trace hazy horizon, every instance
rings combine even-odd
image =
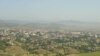
[[[28,20],[33,21],[31,20],[42,21],[40,20],[45,21],[59,21],[70,20],[75,21],[73,20],[78,21],[93,22],[100,22],[100,6],[99,8],[100,4],[100,0],[81,0],[83,1],[77,0],[0,0],[0,19],[7,20],[26,20],[26,21]]]

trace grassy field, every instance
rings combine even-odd
[[[76,56],[100,56],[100,52],[94,52],[90,53],[83,53]]]

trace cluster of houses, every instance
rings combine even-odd
[[[44,30],[46,31],[36,30],[28,30],[14,29],[0,29],[0,39],[15,39],[13,38],[19,35],[21,35],[25,37],[31,37],[32,36],[37,37],[50,38],[57,38],[70,37],[76,37],[85,36],[85,35],[90,37],[94,37],[95,38],[100,37],[100,34],[97,34],[89,32],[73,32],[59,31],[52,31]]]

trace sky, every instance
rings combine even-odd
[[[67,20],[71,20],[84,21],[91,22],[89,21],[94,22],[100,22],[100,0],[0,0],[0,19],[9,20],[34,20],[32,21],[37,20],[52,21],[56,21]]]

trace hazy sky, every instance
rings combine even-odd
[[[55,20],[53,21],[62,20],[72,20],[87,21],[91,21],[100,22],[100,0],[0,0],[0,19],[19,19],[24,20],[24,19],[28,20],[26,19],[31,20],[44,20],[51,21]]]

